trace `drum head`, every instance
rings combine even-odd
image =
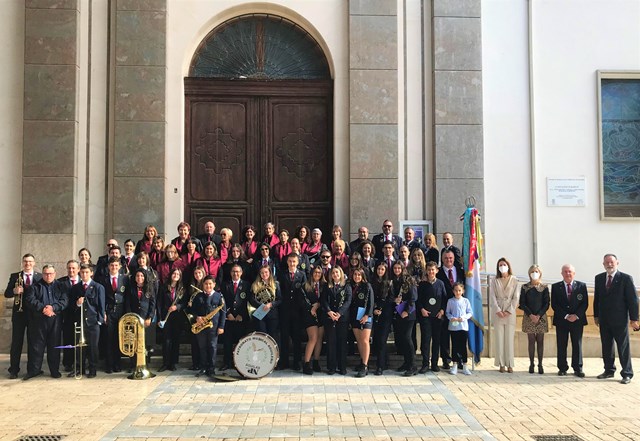
[[[258,379],[267,375],[273,371],[279,359],[279,352],[277,344],[273,338],[267,334],[259,332],[254,332],[239,340],[234,351],[234,364],[238,372],[246,378]]]

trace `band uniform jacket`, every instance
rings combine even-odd
[[[296,270],[292,281],[290,272],[287,270],[280,272],[279,277],[280,286],[282,294],[282,298],[281,309],[288,311],[295,311],[299,302],[299,297],[304,295],[304,285],[307,279],[304,271]]]
[[[628,321],[638,321],[639,314],[638,305],[638,300],[633,280],[630,275],[617,271],[614,276],[609,290],[606,289],[607,272],[596,275],[595,280],[594,302],[593,309],[595,318],[599,319],[600,323],[604,323],[610,326],[628,326]]]
[[[24,271],[13,273],[10,276],[9,281],[4,293],[5,298],[14,298],[15,296],[13,291],[18,280],[19,276],[22,276],[24,287]],[[31,280],[31,285],[32,285],[42,280],[42,274],[33,270],[33,280]],[[14,314],[18,313],[19,307],[21,307],[14,302],[12,310]],[[23,311],[25,310],[24,301],[24,296],[22,300],[23,304]],[[25,288],[23,291],[23,297],[26,291]]]
[[[279,314],[278,309],[282,301],[282,296],[280,286],[278,281],[275,281],[275,293],[271,293],[273,299],[271,303],[272,303],[272,307],[263,319],[264,320],[276,320],[279,318]],[[256,308],[260,307],[262,304],[257,300],[255,295],[251,289],[248,299],[250,305]]]
[[[104,287],[105,293],[105,308],[107,312],[114,312],[116,309],[116,304],[120,305],[124,309],[125,297],[129,282],[129,277],[122,274],[118,274],[117,279],[117,287],[115,292],[113,289],[111,275],[100,281],[101,285]]]
[[[141,296],[139,298],[137,284],[132,280],[125,292],[125,313],[129,313],[131,312],[139,315],[144,320],[154,320],[156,309],[156,298],[153,294],[152,286],[148,286],[147,291],[143,291]]]
[[[25,292],[24,304],[33,316],[39,318],[48,318],[42,312],[45,306],[51,305],[56,316],[61,317],[62,313],[67,307],[69,300],[66,290],[63,285],[55,280],[48,286],[44,281],[40,281],[30,286]]]
[[[176,311],[172,312],[172,314],[176,313],[184,309],[188,300],[187,291],[179,282],[175,290],[174,296],[172,299],[172,291],[171,287],[167,285],[163,285],[158,294],[157,299],[157,310],[159,314],[158,320],[165,320],[169,308],[173,305],[175,300]]]
[[[551,304],[554,314],[553,321],[553,325],[566,327],[575,326],[583,326],[587,325],[586,311],[588,307],[588,295],[587,288],[585,283],[573,280],[572,285],[572,290],[571,299],[568,299],[564,281],[557,282],[552,285],[551,294]],[[574,314],[579,318],[573,323],[566,320],[564,316]]]
[[[349,311],[352,300],[352,291],[351,287],[347,282],[346,284],[341,286],[336,284],[332,287],[325,285],[322,293],[321,294],[320,301],[325,321],[330,319],[327,314],[330,311],[336,312],[340,314],[339,322],[349,321]]]
[[[85,301],[82,305],[85,324],[88,326],[104,325],[105,311],[105,296],[104,287],[93,280],[89,281],[86,291],[84,288],[84,282],[81,281],[72,288],[71,292],[70,303],[75,312],[76,321],[79,322],[80,313],[80,309],[77,305],[77,301],[80,297],[84,297]]]
[[[247,323],[249,319],[247,307],[248,299],[251,293],[250,283],[240,278],[236,292],[234,294],[234,284],[232,280],[223,283],[222,292],[226,306],[226,315],[231,314],[235,317],[240,314],[244,323]]]
[[[195,297],[192,303],[192,306],[188,308],[188,312],[196,317],[203,317],[212,312],[216,308],[221,305],[223,305],[222,309],[212,317],[211,321],[213,325],[213,330],[222,329],[224,328],[228,311],[226,308],[226,304],[223,295],[218,291],[214,291],[211,295],[201,292]]]
[[[424,309],[428,311],[430,318],[434,318],[440,310],[444,311],[448,300],[444,283],[439,279],[437,277],[433,283],[426,280],[421,281],[418,285],[417,289],[416,312],[418,318],[421,319],[427,318],[422,315],[421,310]]]
[[[357,318],[358,307],[364,308],[364,315],[373,318],[374,300],[374,293],[372,287],[367,281],[364,280],[356,285],[351,285],[352,293],[352,299],[350,307],[351,320],[355,321]]]

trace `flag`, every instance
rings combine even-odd
[[[473,316],[469,323],[469,348],[473,355],[475,362],[479,362],[481,353],[483,349],[484,320],[482,296],[480,277],[480,270],[482,263],[482,255],[483,241],[480,226],[480,217],[476,208],[472,207],[468,207],[465,212],[464,216],[463,231],[463,260],[465,275],[465,290],[466,296],[471,305]]]

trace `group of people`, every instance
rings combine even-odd
[[[35,259],[30,253],[22,257],[22,270],[11,275],[4,297],[14,298],[9,378],[17,378],[25,332],[27,336],[28,355],[26,379],[41,375],[45,349],[51,377],[60,378],[60,363],[71,376],[86,373],[93,378],[102,357],[106,374],[122,371],[118,322],[125,312],[137,313],[143,320],[148,344],[155,330],[161,344],[163,361],[159,371],[177,369],[181,342],[191,344],[191,368],[199,375],[215,375],[219,335],[223,341],[222,371],[232,367],[234,346],[253,330],[268,334],[278,343],[280,359],[276,369],[292,369],[310,375],[321,370],[320,353],[326,347],[326,374],[347,374],[347,351],[353,342],[360,357],[355,376],[368,376],[371,356],[375,357],[375,375],[382,375],[388,367],[387,341],[391,330],[404,362],[396,369],[406,376],[440,370],[439,359],[450,374],[472,374],[467,367],[467,331],[472,312],[464,293],[464,274],[460,249],[453,244],[453,234],[444,233],[442,250],[432,233],[419,240],[411,227],[404,230],[404,239],[393,233],[393,222],[384,220],[381,232],[370,238],[367,227],[359,227],[357,240],[345,242],[340,225],[333,226],[330,240],[322,241],[322,230],[299,226],[293,234],[283,228],[277,234],[273,223],[265,223],[261,239],[255,226],[245,225],[238,241],[227,227],[217,233],[213,220],[205,223],[201,235],[192,235],[189,223],[180,222],[177,236],[168,244],[150,224],[139,241],[126,240],[122,249],[114,238],[107,241],[107,253],[94,264],[89,249],[83,248],[66,266],[66,275],[58,279],[53,265],[43,265],[42,274],[34,271]],[[566,349],[569,336],[573,346],[572,366],[577,376],[583,376],[580,343],[588,299],[585,284],[573,281],[574,269],[569,264],[562,268],[563,282],[553,285],[550,299],[548,287],[541,283],[542,269],[534,265],[529,269],[530,282],[520,288],[507,259],[501,258],[490,291],[496,338],[496,363],[502,372],[513,372],[513,348],[516,308],[524,310],[523,331],[529,335],[530,371],[534,372],[534,348],[538,349],[538,373],[542,373],[544,333],[548,330],[546,311],[552,304],[558,339],[558,364],[561,374],[567,374]],[[614,375],[612,340],[617,342],[625,381],[632,377],[627,326],[620,326],[619,306],[624,305],[633,328],[638,328],[638,310],[632,278],[617,271],[616,256],[606,255],[604,264],[614,281],[596,278],[596,316],[600,321],[606,377]],[[87,350],[64,350],[61,361],[59,345],[73,346],[79,322]],[[421,363],[416,361],[416,327],[420,329]],[[307,341],[303,351],[303,332]]]
[[[550,307],[553,312],[552,325],[556,327],[557,358],[558,376],[566,376],[569,369],[567,357],[568,341],[572,342],[571,367],[575,376],[581,378],[586,377],[583,370],[582,343],[583,328],[587,323],[587,313],[589,298],[586,283],[575,280],[575,268],[570,264],[563,265],[561,269],[562,280],[549,286],[542,282],[542,269],[537,265],[532,265],[528,271],[529,281],[520,287],[507,258],[499,258],[496,267],[496,276],[491,282],[489,296],[494,330],[495,352],[495,364],[501,372],[513,373],[514,363],[514,341],[516,325],[516,308],[523,310],[522,331],[528,335],[529,374],[534,374],[536,370],[535,360],[537,355],[537,372],[543,375],[544,335],[550,330],[547,314]],[[595,277],[593,313],[595,322],[599,327],[604,365],[604,372],[597,376],[598,379],[613,378],[615,371],[614,341],[617,347],[621,368],[621,384],[629,384],[633,375],[630,352],[629,327],[636,331],[640,330],[638,319],[638,299],[632,277],[618,270],[618,258],[613,254],[605,254],[603,261],[605,271]]]

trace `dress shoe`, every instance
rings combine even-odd
[[[62,374],[58,371],[59,372],[53,372],[51,373],[51,377],[57,379],[57,378],[61,378]]]
[[[423,365],[418,372],[421,374],[425,374],[429,369],[428,365]]]
[[[158,370],[157,372],[163,372],[168,369],[167,368],[165,365],[162,365]]]
[[[69,378],[73,378],[78,375],[79,375],[79,372],[75,370],[72,370],[71,372],[67,374],[68,379]]]
[[[16,373],[10,373],[9,378],[10,379],[16,379],[18,378],[18,374]]]
[[[72,366],[64,366],[64,372],[71,372],[73,370]]]
[[[327,371],[327,375],[334,375],[335,373],[335,369],[328,369]]]
[[[531,363],[529,367],[529,373],[532,374],[534,373],[535,367],[533,363]]]
[[[504,373],[505,372],[505,368],[504,366],[500,366],[499,371],[500,373]]]
[[[442,368],[446,370],[450,369],[450,363],[448,362],[444,362],[442,366]]]
[[[383,369],[381,368],[377,368],[374,374],[374,375],[379,376],[383,375]]]
[[[403,376],[408,377],[410,377],[416,375],[417,371],[417,370],[415,366],[412,366],[404,372]]]
[[[194,365],[192,365],[187,369],[192,371],[196,371],[200,370],[198,366]]]
[[[316,372],[321,372],[321,370],[322,370],[320,365],[319,360],[313,360],[312,364],[313,366],[313,371]]]
[[[339,374],[344,376],[345,375],[347,374],[347,369],[345,368],[343,368],[339,370]]]
[[[43,371],[40,371],[36,373],[28,373],[23,377],[23,381],[26,381],[32,378],[34,378],[43,374]]]
[[[301,369],[300,363],[298,362],[294,362],[293,365],[292,370],[296,371],[300,371]]]
[[[112,374],[113,370],[112,372],[112,369],[107,369],[109,368],[105,369],[105,373],[110,374]]]
[[[603,379],[612,378],[614,377],[614,373],[612,372],[606,371],[596,377],[598,379]]]
[[[202,369],[196,373],[196,377],[198,377],[203,376],[207,374],[207,371],[204,369]]]
[[[229,365],[225,364],[224,364],[221,369],[223,371],[228,370],[230,369]]]
[[[308,375],[313,375],[313,373],[314,371],[310,362],[305,362],[302,370],[303,374]]]
[[[567,375],[567,371],[560,370],[559,372],[558,370],[558,376],[565,376]]]
[[[95,378],[96,376],[96,371],[90,371],[88,375],[87,374],[87,378]]]
[[[205,373],[206,376],[210,378],[216,375],[215,370],[216,369],[207,369]]]
[[[172,365],[168,367],[168,370],[171,371],[176,371],[177,369],[178,368],[174,365]]]
[[[584,372],[582,371],[574,371],[574,374],[573,375],[579,378],[584,378],[585,376]]]
[[[507,370],[508,373],[513,373],[513,369],[512,367],[508,367]]]
[[[631,378],[626,376],[622,378],[620,382],[622,384],[629,384],[631,382]]]
[[[440,372],[440,370],[441,370],[439,366],[435,365],[433,365],[431,369],[432,372]]]
[[[540,374],[544,374],[544,370],[542,365],[540,363],[538,366],[538,373]]]
[[[361,370],[358,371],[356,375],[357,378],[362,378],[367,376],[368,374],[368,366],[364,365]]]
[[[113,370],[114,373],[118,373],[122,371],[123,370],[119,367],[114,367]]]
[[[411,367],[408,365],[403,363],[403,364],[396,369],[397,372],[402,372],[407,370]]]

